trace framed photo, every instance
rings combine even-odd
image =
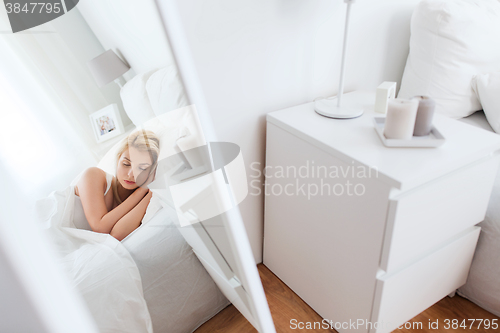
[[[124,129],[119,112],[117,104],[111,104],[106,107],[102,109],[91,114],[90,118],[92,126],[96,139],[98,143],[108,140],[117,136],[124,133]]]

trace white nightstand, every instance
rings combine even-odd
[[[499,164],[500,136],[436,114],[434,123],[448,141],[440,148],[388,148],[383,146],[373,127],[375,94],[363,94],[355,98],[365,107],[365,114],[360,118],[345,120],[328,119],[315,113],[310,103],[267,114],[266,193],[264,239],[264,264],[324,318],[331,320],[338,332],[389,332],[406,322],[465,283],[480,229],[474,225],[483,220],[493,183]],[[377,329],[370,328],[370,324],[383,325]]]

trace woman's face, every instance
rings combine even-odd
[[[140,151],[130,146],[129,149],[123,152],[118,162],[117,171],[117,179],[125,189],[132,190],[137,188],[145,182],[149,175],[152,161],[149,152],[145,151]]]

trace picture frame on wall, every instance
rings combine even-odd
[[[124,132],[124,127],[122,122],[117,104],[110,104],[104,108],[91,114],[90,119],[94,134],[97,142],[100,143],[118,136]]]

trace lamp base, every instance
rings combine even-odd
[[[318,100],[314,102],[314,108],[317,113],[323,116],[331,118],[343,119],[356,118],[360,116],[364,113],[364,110],[361,108],[353,106],[343,106],[337,107],[337,98],[333,98],[331,99],[324,99]]]
[[[114,82],[120,87],[120,91],[123,87],[123,84],[122,77],[119,77],[114,80]]]

